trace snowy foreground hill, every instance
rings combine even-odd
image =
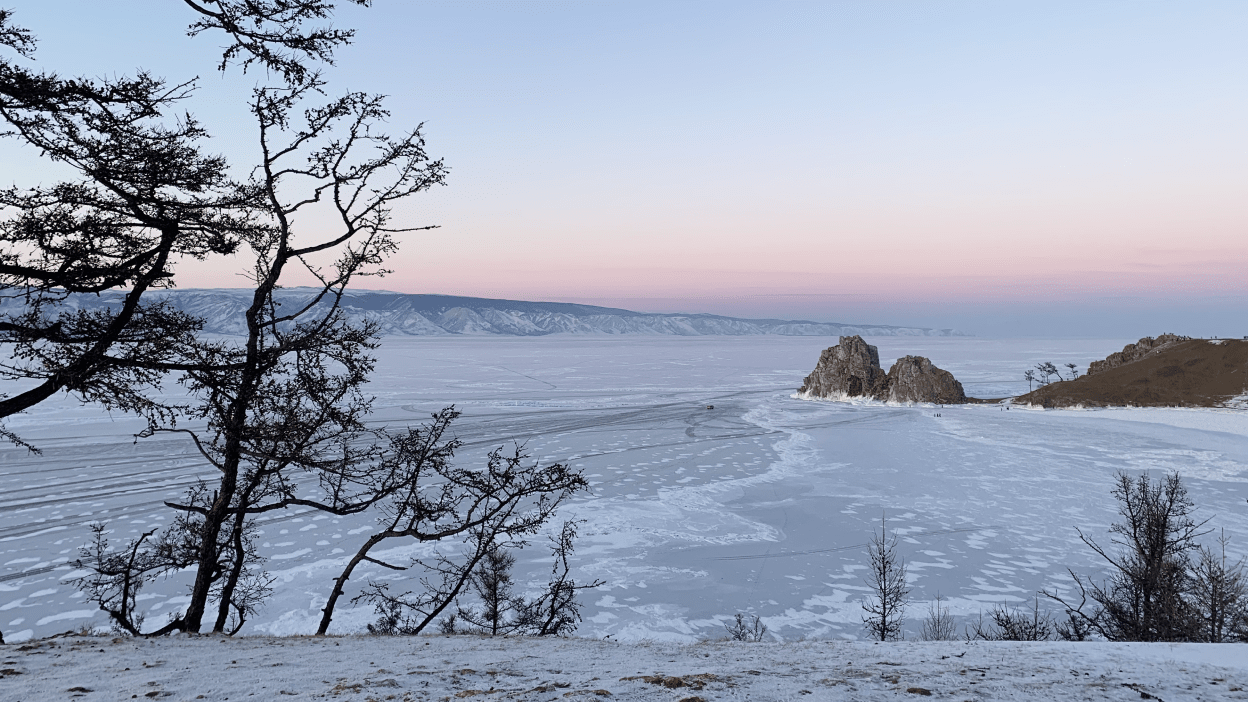
[[[836,641],[786,643],[624,644],[584,639],[497,639],[470,637],[193,637],[181,636],[170,639],[144,640],[102,637],[70,637],[0,647],[0,699],[24,702],[59,699],[107,700],[132,699],[212,700],[316,698],[342,700],[658,700],[676,702],[727,700],[890,700],[926,697],[955,700],[1248,700],[1248,658],[1241,645],[1176,644],[898,642],[882,644]]]
[[[706,314],[652,314],[589,305],[366,291],[352,291],[344,298],[344,307],[350,319],[376,321],[385,336],[489,335],[538,336],[553,334],[635,334],[691,336],[714,335],[750,336],[754,335],[815,336],[862,335],[885,336],[960,336],[956,330],[767,319],[744,319]],[[244,313],[253,293],[249,289],[191,289],[149,293],[148,300],[165,299],[180,309],[206,320],[208,332],[223,334],[243,333]],[[68,304],[85,309],[115,304],[120,296],[114,293],[98,296],[74,296]],[[312,292],[307,288],[292,288],[279,292],[279,300],[288,305],[302,304]]]

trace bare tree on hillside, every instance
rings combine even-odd
[[[1037,380],[1036,376],[1035,371],[1030,369],[1024,372],[1024,378],[1029,384],[1029,392],[1033,391],[1033,383]]]
[[[123,544],[109,545],[104,524],[79,561],[92,572],[79,585],[127,631],[138,635],[143,624],[133,606],[144,583],[180,571],[194,572],[187,609],[150,634],[175,630],[237,632],[262,603],[271,586],[254,540],[257,515],[298,507],[338,515],[359,514],[402,492],[421,472],[412,432],[393,434],[365,424],[373,400],[363,390],[374,365],[377,326],[349,323],[341,307],[342,295],[361,276],[380,276],[400,234],[425,228],[395,226],[390,213],[397,203],[445,182],[446,167],[426,154],[420,127],[392,137],[380,130],[388,115],[380,96],[352,92],[332,97],[318,69],[353,33],[314,25],[332,15],[334,0],[183,0],[197,15],[189,33],[222,32],[227,40],[219,67],[263,68],[269,81],[254,88],[248,110],[258,129],[259,159],[243,180],[228,178],[225,160],[198,150],[207,135],[190,114],[171,114],[193,90],[193,83],[170,86],[149,76],[94,82],[33,73],[7,62],[0,63],[0,110],[13,135],[81,174],[80,180],[40,189],[0,191],[0,204],[15,215],[0,226],[0,295],[21,303],[0,319],[0,339],[18,349],[0,376],[39,384],[0,401],[0,417],[21,411],[61,390],[147,417],[146,437],[165,432],[186,435],[214,476],[167,505],[177,512],[172,526]],[[173,286],[172,260],[222,254],[247,256],[251,286],[242,340],[203,338],[201,322],[143,297],[148,290]],[[563,467],[519,472],[532,501],[557,504],[557,495],[538,494],[543,486],[575,488],[580,473]],[[71,294],[124,290],[117,306],[93,313],[67,312],[61,304]],[[151,398],[149,390],[170,372],[177,372],[191,399],[171,406]],[[528,517],[496,514],[462,532],[483,543]],[[0,43],[23,56],[34,48],[30,34],[11,25],[9,12],[0,12]],[[316,280],[306,298],[282,303],[277,293],[284,285]],[[514,494],[515,483],[494,484],[489,500]],[[530,503],[514,499],[512,511]]]
[[[1050,378],[1056,376],[1059,381],[1063,380],[1057,367],[1050,362],[1036,364],[1035,368],[1039,373],[1039,381],[1042,385],[1046,385],[1051,382]]]
[[[866,581],[874,594],[863,602],[864,615],[863,619],[865,627],[872,638],[881,641],[889,641],[901,638],[901,631],[909,590],[906,581],[906,564],[897,551],[897,537],[887,537],[886,522],[882,516],[880,533],[874,533],[869,548],[870,568]]]

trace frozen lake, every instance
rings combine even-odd
[[[972,615],[998,602],[1023,603],[1039,588],[1066,585],[1066,566],[1085,572],[1096,568],[1074,527],[1104,540],[1116,506],[1108,491],[1115,471],[1180,472],[1209,524],[1225,528],[1239,554],[1248,542],[1248,412],[1224,410],[1003,411],[999,406],[913,407],[802,401],[790,397],[833,338],[807,337],[622,337],[387,338],[371,390],[378,396],[376,420],[395,427],[422,421],[434,410],[453,403],[464,412],[456,431],[467,442],[459,460],[480,462],[491,447],[516,439],[545,460],[567,460],[585,470],[594,493],[574,500],[564,514],[586,519],[576,557],[577,578],[609,581],[586,596],[581,636],[689,641],[723,635],[722,622],[737,612],[756,613],[782,638],[860,636],[866,542],[883,515],[900,536],[912,584],[911,636],[929,600],[940,592],[958,615]],[[90,523],[106,519],[121,540],[169,520],[163,505],[206,471],[197,456],[179,436],[133,440],[138,422],[60,401],[9,421],[9,427],[45,450],[41,457],[7,445],[0,447],[0,628],[9,642],[106,622],[66,581]],[[310,633],[345,552],[353,552],[372,524],[367,517],[333,518],[294,511],[261,523],[263,549],[278,592],[245,632]],[[1021,373],[1039,361],[1085,365],[1133,341],[873,337],[886,370],[899,355],[920,354],[955,374],[973,397],[1002,397],[1026,390]],[[184,603],[185,581],[176,579],[151,586],[143,602],[153,624]],[[538,586],[550,568],[541,536],[521,556],[517,579]],[[357,631],[375,617],[370,608],[339,608],[334,631]],[[412,577],[376,568],[358,573],[354,581]],[[393,562],[418,551],[400,549],[382,555]]]

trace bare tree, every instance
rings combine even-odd
[[[159,426],[145,434],[167,431],[187,434],[219,477],[210,498],[168,505],[198,518],[199,548],[195,581],[181,627],[198,632],[213,590],[220,594],[214,631],[225,630],[234,594],[245,573],[240,547],[232,550],[233,562],[223,562],[222,540],[237,542],[251,516],[297,505],[339,515],[362,512],[397,489],[406,460],[400,443],[387,455],[385,437],[364,425],[372,400],[361,391],[373,367],[376,326],[348,324],[339,304],[347,286],[356,276],[384,274],[380,266],[395,247],[392,228],[389,215],[392,203],[444,182],[445,167],[427,158],[419,130],[394,139],[374,128],[386,115],[379,98],[354,93],[316,105],[323,84],[315,79],[302,86],[255,89],[252,107],[259,129],[262,158],[254,184],[264,194],[269,220],[246,240],[253,257],[253,297],[245,315],[246,335],[242,342],[224,341],[198,343],[196,364],[187,371],[185,383],[198,402],[189,415],[206,422],[206,430]],[[316,204],[334,211],[340,231],[301,246],[296,239],[296,220]],[[276,292],[291,269],[300,269],[321,282],[310,295],[284,307]],[[314,264],[314,258],[337,252],[337,260],[328,268]],[[312,485],[298,479],[302,475],[313,476]]]
[[[866,581],[874,594],[863,601],[864,617],[864,626],[873,639],[884,641],[896,640],[900,638],[909,589],[906,582],[906,564],[897,551],[897,537],[888,538],[885,519],[881,517],[881,532],[874,533],[869,548],[870,568]]]
[[[1070,379],[1073,380],[1079,378],[1078,368],[1077,364],[1072,363],[1068,363],[1064,366],[1069,369],[1070,375]]]
[[[1080,599],[1045,590],[1043,594],[1063,605],[1069,618],[1079,622],[1078,626],[1112,641],[1192,641],[1198,625],[1189,595],[1192,586],[1190,560],[1205,522],[1196,522],[1192,515],[1194,506],[1178,474],[1171,474],[1154,483],[1145,474],[1134,478],[1119,472],[1113,492],[1123,520],[1110,526],[1111,542],[1118,548],[1112,552],[1079,531],[1080,538],[1111,567],[1109,577],[1103,584],[1070,572]]]
[[[1243,558],[1233,563],[1228,563],[1226,548],[1229,540],[1223,532],[1218,539],[1217,550],[1200,546],[1192,574],[1191,599],[1199,625],[1198,640],[1213,643],[1236,641],[1248,641],[1248,578],[1244,573],[1245,562]]]
[[[240,63],[244,71],[255,64],[278,76],[288,85],[304,85],[315,80],[317,74],[310,66],[316,64],[333,64],[334,49],[352,42],[354,31],[325,26],[308,26],[308,23],[325,20],[332,16],[336,3],[332,0],[183,0],[200,18],[190,25],[188,34],[194,36],[206,31],[223,31],[232,41],[224,48],[219,70],[223,71],[232,63]],[[348,3],[368,7],[372,0],[344,0]]]
[[[362,512],[400,488],[412,460],[403,442],[364,425],[372,400],[361,391],[373,367],[376,327],[348,324],[339,306],[346,287],[359,276],[384,274],[384,259],[396,249],[395,234],[416,229],[392,226],[389,213],[395,203],[444,182],[446,167],[427,156],[419,129],[392,138],[377,129],[387,116],[380,97],[356,93],[325,99],[325,84],[307,62],[330,60],[334,47],[349,42],[350,32],[305,27],[305,23],[328,16],[335,3],[318,0],[213,0],[187,3],[202,16],[191,31],[223,30],[231,39],[221,63],[258,64],[282,78],[278,85],[256,87],[250,107],[259,129],[260,160],[247,183],[229,186],[243,213],[225,234],[206,239],[231,252],[241,247],[252,256],[253,296],[245,314],[246,337],[240,342],[201,340],[194,322],[178,341],[179,362],[169,364],[157,353],[137,368],[154,373],[178,370],[193,398],[177,414],[203,422],[203,429],[177,424],[173,412],[151,413],[145,437],[161,431],[185,433],[218,476],[213,487],[197,486],[180,502],[166,503],[181,514],[167,539],[194,543],[194,581],[186,612],[173,623],[176,629],[199,631],[210,601],[216,601],[215,631],[235,630],[267,591],[250,535],[254,516],[298,505],[339,515]],[[302,299],[277,296],[285,280],[300,269],[320,283]],[[299,223],[336,224],[337,230],[311,242],[296,233]],[[209,202],[199,216],[212,224],[222,219],[222,204]],[[170,142],[171,155],[182,155],[181,144],[200,134],[196,130]],[[213,161],[203,169],[224,171],[224,165]],[[159,162],[147,170],[162,173]],[[125,137],[108,141],[127,145]]]
[[[944,598],[938,593],[933,601],[928,605],[928,616],[924,621],[920,636],[923,641],[936,641],[953,640],[956,636],[956,628],[954,620],[948,609],[944,604]]]
[[[1024,372],[1024,379],[1028,381],[1029,385],[1029,392],[1033,391],[1033,383],[1037,380],[1036,376],[1035,371],[1030,369]]]
[[[741,613],[737,613],[732,622],[724,625],[726,631],[732,640],[744,642],[761,642],[768,631],[767,627],[758,616]]]

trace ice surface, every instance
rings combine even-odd
[[[927,601],[940,592],[957,615],[970,616],[999,602],[1023,603],[1039,588],[1065,585],[1067,565],[1081,572],[1098,569],[1073,528],[1100,536],[1115,516],[1109,488],[1116,470],[1180,471],[1203,515],[1228,531],[1236,554],[1248,543],[1248,414],[1229,410],[1008,411],[996,405],[940,407],[803,401],[790,397],[833,338],[783,337],[503,337],[386,339],[372,390],[378,396],[376,421],[395,427],[416,423],[449,403],[464,411],[457,432],[467,443],[460,460],[477,461],[501,442],[521,440],[542,460],[570,460],[589,476],[595,493],[572,501],[563,516],[588,519],[576,555],[577,578],[603,578],[609,586],[587,594],[581,635],[686,642],[723,635],[722,622],[740,610],[757,614],[784,640],[860,636],[864,545],[883,514],[901,538],[913,588],[912,632]],[[69,566],[93,521],[107,520],[119,540],[169,522],[163,503],[208,472],[183,437],[163,436],[135,441],[138,422],[60,400],[10,421],[8,426],[45,450],[41,457],[10,446],[0,447],[0,628],[9,642],[106,621],[66,582],[77,574]],[[261,522],[260,542],[279,591],[247,630],[254,633],[309,633],[343,560],[368,535],[369,519],[327,517],[297,510]],[[954,373],[975,397],[1002,397],[1026,390],[1021,372],[1040,361],[1085,363],[1122,347],[1127,340],[1012,340],[878,337],[883,366],[905,354],[921,354]],[[185,577],[151,585],[142,604],[155,624],[185,602]],[[550,569],[540,537],[520,558],[518,578],[536,588]],[[367,607],[340,607],[333,631],[356,632],[375,617]],[[367,567],[352,580],[355,589],[371,578],[401,580],[409,575]],[[422,552],[406,546],[381,555],[399,561]]]

